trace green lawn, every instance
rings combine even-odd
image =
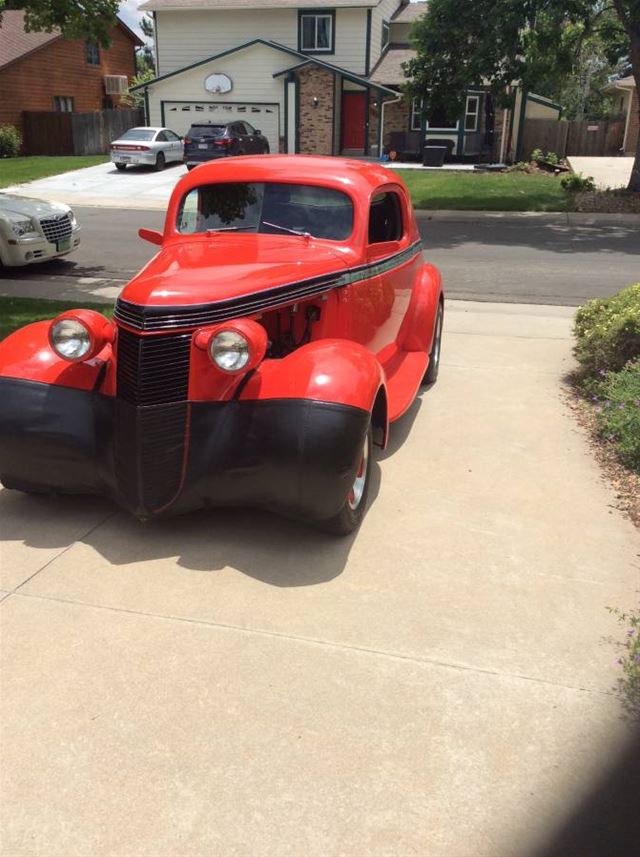
[[[0,297],[0,340],[16,329],[38,320],[52,319],[61,312],[79,307],[97,310],[110,317],[112,313],[111,305],[85,303],[81,301],[71,302],[52,301],[41,299],[20,298]]]
[[[532,175],[518,172],[485,174],[478,172],[436,172],[417,170],[397,170],[409,189],[416,209],[515,211],[566,211],[566,194],[562,189],[558,178],[550,175]]]
[[[37,156],[0,159],[0,188],[37,179],[103,163],[110,159],[105,155],[91,155],[89,156]]]

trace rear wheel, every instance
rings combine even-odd
[[[264,143],[263,154],[270,154],[270,147],[268,142]]]
[[[165,166],[165,157],[163,153],[159,152],[156,158],[155,167],[155,171],[162,171]]]
[[[423,384],[433,384],[437,379],[439,370],[441,351],[441,344],[444,308],[441,300],[438,307],[434,328],[434,333],[431,351],[429,355],[429,362],[427,370],[423,378]]]
[[[116,163],[115,165],[117,170],[120,171],[124,171],[126,168],[126,164],[122,164]]]
[[[186,164],[187,170],[190,171],[195,168],[195,164]]]
[[[319,524],[327,532],[337,535],[348,535],[358,528],[364,516],[366,509],[371,467],[372,433],[371,425],[369,426],[361,449],[359,462],[353,484],[342,507],[337,515]]]

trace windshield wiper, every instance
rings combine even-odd
[[[304,231],[297,230],[292,228],[262,220],[262,224],[270,227],[282,230],[284,232],[302,237],[308,238],[312,237],[311,233]]]
[[[255,229],[257,227],[254,225],[248,226],[230,226],[211,229],[206,230],[207,234],[218,233],[216,232],[238,231],[251,229]]]

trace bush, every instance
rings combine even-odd
[[[576,357],[582,367],[585,380],[598,378],[600,373],[621,370],[628,362],[640,357],[640,282],[608,298],[592,300],[579,309],[576,315],[574,330],[577,342],[574,351]]]
[[[631,469],[640,473],[640,359],[629,362],[621,371],[606,374],[599,386],[599,396],[595,396],[598,425],[601,436],[613,444],[621,461]]]
[[[6,124],[7,125],[0,125],[0,158],[8,158],[15,157],[19,154],[22,144],[22,139],[20,134],[14,126]]]
[[[531,156],[531,160],[533,161],[537,161],[544,160],[544,155],[541,149],[537,148],[536,148],[532,151]]]
[[[593,177],[584,177],[581,173],[579,174],[571,173],[561,178],[560,182],[564,190],[568,193],[593,192],[596,188]]]

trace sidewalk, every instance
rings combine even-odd
[[[101,499],[49,499],[0,490],[0,586],[3,590],[1,717],[2,857],[201,857],[212,854],[260,857],[407,857],[572,857],[579,854],[631,855],[620,844],[625,825],[602,813],[624,813],[626,799],[637,818],[637,794],[630,779],[615,805],[595,793],[619,757],[638,758],[613,691],[621,630],[606,606],[632,607],[637,600],[640,535],[622,515],[562,397],[561,380],[571,366],[571,309],[456,302],[448,304],[440,379],[392,430],[390,449],[376,457],[370,509],[356,538],[336,541],[292,522],[244,511],[204,512],[143,526]],[[581,817],[587,839],[558,846],[561,827]]]

